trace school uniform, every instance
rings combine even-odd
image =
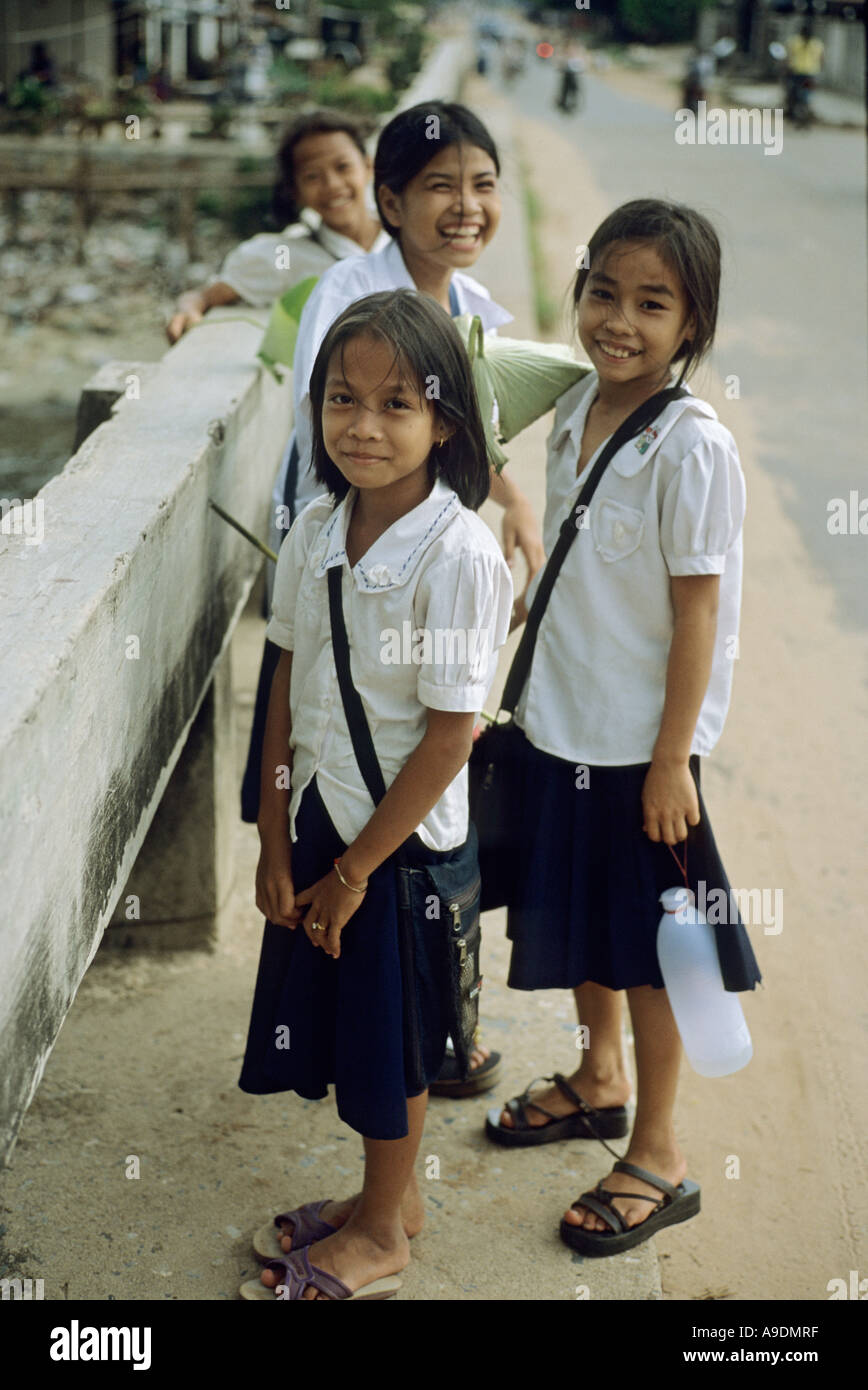
[[[610,462],[595,492],[582,530],[568,552],[542,619],[530,673],[514,715],[526,738],[522,819],[524,852],[515,904],[508,916],[508,934],[513,942],[509,982],[514,988],[570,988],[590,980],[614,989],[663,984],[655,954],[660,892],[683,881],[669,848],[644,835],[641,794],[663,713],[666,673],[673,630],[670,578],[706,574],[721,575],[717,629],[711,675],[691,747],[691,770],[699,788],[701,758],[711,752],[725,723],[738,638],[745,487],[735,442],[709,405],[689,395],[671,403],[640,437],[624,445]],[[594,372],[560,397],[548,446],[544,544],[549,555],[556,545],[558,530],[597,459],[599,448],[578,477],[576,471],[586,417],[598,389]],[[744,926],[738,921],[715,929],[726,987],[752,989],[760,976]],[[730,890],[700,794],[701,822],[687,836],[687,876],[695,893],[699,883]],[[528,605],[532,602],[542,571],[529,588]]]
[[[259,234],[245,241],[228,253],[219,272],[209,283],[221,282],[230,286],[241,299],[254,306],[267,307],[293,286],[312,275],[320,276],[342,259],[366,255],[365,249],[355,241],[331,228],[309,209],[303,209],[298,220],[276,233]],[[383,249],[392,238],[382,229],[373,247],[374,251]],[[287,248],[289,264],[283,265]]]
[[[512,579],[493,534],[440,478],[426,500],[388,528],[351,570],[345,553],[346,532],[357,492],[353,488],[336,508],[329,496],[313,500],[293,525],[278,559],[270,640],[294,654],[290,696],[292,765],[289,817],[294,884],[299,891],[332,870],[333,860],[358,836],[375,810],[355,757],[340,696],[331,641],[327,585],[327,570],[339,565],[353,681],[362,698],[387,790],[425,733],[427,708],[476,713],[483,707],[508,630],[512,603]],[[407,1134],[403,1018],[395,865],[391,858],[371,874],[368,891],[341,935],[341,956],[336,962],[310,943],[303,930],[266,924],[240,1087],[253,1094],[292,1089],[310,1099],[322,1098],[334,1082],[339,1115],[366,1137],[392,1139]],[[468,817],[466,765],[407,841],[412,862],[473,866],[476,836]],[[445,988],[438,944],[439,923],[434,920],[417,953],[416,999],[409,1002],[418,1017],[426,1084],[436,1078],[446,1053]],[[430,634],[474,630],[479,636],[475,642],[417,641],[414,657],[401,642],[421,630]],[[289,1047],[276,1045],[280,1024],[289,1028]]]
[[[399,288],[416,289],[396,241],[389,236],[387,245],[366,255],[346,259],[331,267],[315,286],[302,312],[293,365],[294,413],[295,427],[285,450],[275,489],[276,504],[286,505],[292,522],[310,501],[323,494],[323,486],[316,479],[311,468],[312,442],[309,383],[316,356],[329,327],[348,305],[372,293]],[[259,800],[261,753],[270,687],[279,654],[266,642],[259,676],[247,762],[241,792],[242,819],[249,823],[256,822]],[[487,334],[513,319],[507,310],[493,301],[485,287],[465,273],[455,271],[450,282],[450,310],[453,318],[466,313],[478,315]],[[269,538],[273,549],[279,550],[286,532],[273,529]]]

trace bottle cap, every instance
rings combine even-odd
[[[688,906],[693,906],[695,902],[695,896],[692,890],[683,886],[665,889],[660,897],[660,901],[666,913],[677,913]]]

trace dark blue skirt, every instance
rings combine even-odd
[[[404,1050],[404,1008],[399,951],[396,866],[391,857],[370,874],[368,892],[341,934],[341,955],[336,961],[310,942],[304,931],[266,923],[239,1088],[254,1095],[291,1090],[308,1099],[322,1099],[334,1083],[338,1113],[347,1124],[369,1139],[398,1139],[408,1134]],[[444,1059],[448,1032],[444,959],[434,921],[430,933],[417,936],[415,946],[416,998],[408,1003],[416,1012],[425,1084],[436,1079]],[[298,892],[323,877],[346,847],[335,830],[313,778],[303,793],[296,824],[298,838],[292,849],[293,879]],[[408,855],[428,864],[452,861],[461,851],[431,852],[412,836],[404,848]]]
[[[587,786],[576,788],[576,765],[541,751],[525,738],[520,808],[523,851],[514,901],[508,913],[507,934],[513,944],[508,984],[517,989],[572,988],[590,981],[615,990],[641,986],[664,987],[655,948],[661,914],[660,893],[685,882],[667,845],[652,842],[643,831],[642,788],[650,764],[588,768]],[[761,975],[746,931],[740,919],[714,927],[724,983],[732,991],[753,990]],[[699,899],[698,882],[704,879],[707,891],[730,888],[700,791],[700,825],[689,828],[687,844],[687,880]],[[693,756],[689,763],[699,792],[699,757]],[[683,843],[675,849],[684,863]]]

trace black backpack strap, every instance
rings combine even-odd
[[[375,805],[379,804],[387,792],[361,698],[352,681],[349,646],[342,608],[342,596],[341,591],[343,566],[330,567],[327,574],[332,640],[337,677],[354,752],[365,783]]]
[[[545,567],[530,610],[524,631],[506,680],[500,708],[513,714],[530,670],[540,624],[557,576],[570,548],[584,524],[585,512],[608,464],[624,444],[640,433],[672,402],[689,394],[684,387],[675,386],[657,393],[642,403],[613,434],[600,454],[573,507],[561,525],[557,543]]]

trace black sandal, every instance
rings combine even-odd
[[[573,1225],[562,1219],[560,1225],[560,1238],[573,1249],[586,1256],[604,1256],[621,1253],[641,1243],[661,1229],[689,1219],[700,1212],[700,1186],[687,1178],[677,1187],[634,1164],[620,1160],[613,1165],[613,1171],[625,1172],[658,1188],[664,1195],[659,1200],[647,1194],[614,1192],[603,1187],[602,1178],[593,1191],[584,1193],[571,1206],[572,1211],[584,1206],[602,1219],[610,1228],[609,1232],[590,1231]],[[612,1205],[614,1200],[628,1197],[656,1203],[647,1218],[631,1227],[627,1226],[619,1212]]]
[[[486,1121],[486,1134],[493,1141],[505,1146],[532,1146],[574,1138],[620,1138],[627,1134],[628,1126],[627,1109],[623,1106],[597,1110],[584,1101],[560,1073],[550,1077],[535,1078],[521,1095],[507,1101],[505,1106],[489,1111]],[[530,1092],[537,1081],[554,1082],[563,1094],[577,1106],[577,1112],[566,1116],[556,1116],[530,1098]],[[539,1126],[530,1125],[526,1113],[529,1108],[549,1117],[549,1122]],[[513,1119],[513,1128],[501,1125],[499,1115],[504,1107]]]
[[[462,1078],[454,1051],[448,1050],[436,1080],[429,1085],[429,1095],[459,1098],[479,1094],[496,1086],[500,1078],[501,1066],[501,1054],[493,1051],[488,1058],[477,1067],[472,1068],[467,1078]]]

